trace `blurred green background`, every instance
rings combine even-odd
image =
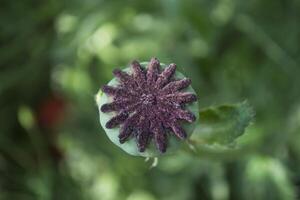
[[[43,200],[58,199],[145,200],[248,200],[299,199],[300,191],[300,55],[300,0],[154,0],[150,1],[134,0],[47,0],[43,1],[27,0],[13,1],[3,0],[0,9],[0,149],[0,200],[39,199]],[[256,119],[239,141],[241,149],[230,152],[205,152],[195,155],[182,151],[177,154],[161,157],[157,167],[150,169],[151,161],[146,163],[143,158],[129,156],[110,142],[100,126],[94,96],[100,87],[112,78],[112,70],[117,67],[126,66],[131,60],[148,61],[153,55],[165,63],[176,62],[180,70],[193,80],[193,85],[200,98],[200,109],[208,106],[247,100],[256,110]]]

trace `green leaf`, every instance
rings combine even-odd
[[[254,112],[250,105],[246,101],[241,103],[230,105],[223,105],[212,107],[207,108],[200,111],[200,122],[190,139],[190,143],[193,148],[204,151],[216,152],[221,152],[229,149],[234,149],[236,142],[237,138],[238,138],[245,133],[245,129],[250,125],[253,120],[254,116]]]

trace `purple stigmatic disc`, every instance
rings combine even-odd
[[[181,126],[181,122],[192,123],[196,120],[196,116],[190,111],[185,108],[187,104],[197,101],[197,97],[194,93],[184,90],[191,85],[191,80],[187,78],[183,78],[179,79],[174,76],[176,69],[176,64],[171,64],[162,69],[159,60],[153,57],[144,69],[139,62],[135,61],[131,62],[131,74],[118,69],[113,72],[119,84],[115,86],[105,85],[102,88],[103,93],[112,98],[111,102],[103,104],[100,108],[101,112],[106,113],[114,112],[116,115],[109,119],[105,124],[105,128],[110,129],[120,127],[118,138],[120,143],[124,143],[134,136],[139,152],[145,152],[150,141],[154,141],[157,149],[162,153],[166,152],[168,145],[168,138],[173,135],[181,140],[185,139],[187,136],[185,129]]]

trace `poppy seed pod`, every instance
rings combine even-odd
[[[179,146],[181,142],[191,135],[195,127],[195,122],[198,118],[199,113],[196,93],[191,86],[191,80],[184,77],[181,73],[177,71],[175,64],[165,65],[160,63],[157,58],[152,58],[150,62],[140,63],[136,61],[132,62],[130,67],[123,70],[116,69],[113,73],[115,78],[106,85],[103,86],[97,96],[97,102],[100,113],[100,122],[110,140],[131,155],[136,155],[148,157],[152,157],[175,151]]]

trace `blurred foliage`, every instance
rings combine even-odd
[[[13,1],[3,0],[0,10],[0,146],[0,199],[46,199],[161,200],[208,199],[218,200],[235,199],[300,199],[300,94],[299,90],[300,60],[300,1],[296,0],[162,0],[145,1],[135,0],[84,0],[57,0],[37,1],[31,0]],[[127,155],[110,142],[100,127],[94,97],[100,86],[112,78],[112,68],[125,65],[133,59],[147,61],[155,55],[164,63],[176,62],[183,73],[192,78],[194,87],[200,98],[200,108],[227,103],[239,102],[247,99],[256,111],[256,120],[237,141],[239,149],[226,149],[226,154],[205,149],[195,154],[185,151],[160,158],[157,168],[148,169],[152,163],[146,163],[140,158]]]

